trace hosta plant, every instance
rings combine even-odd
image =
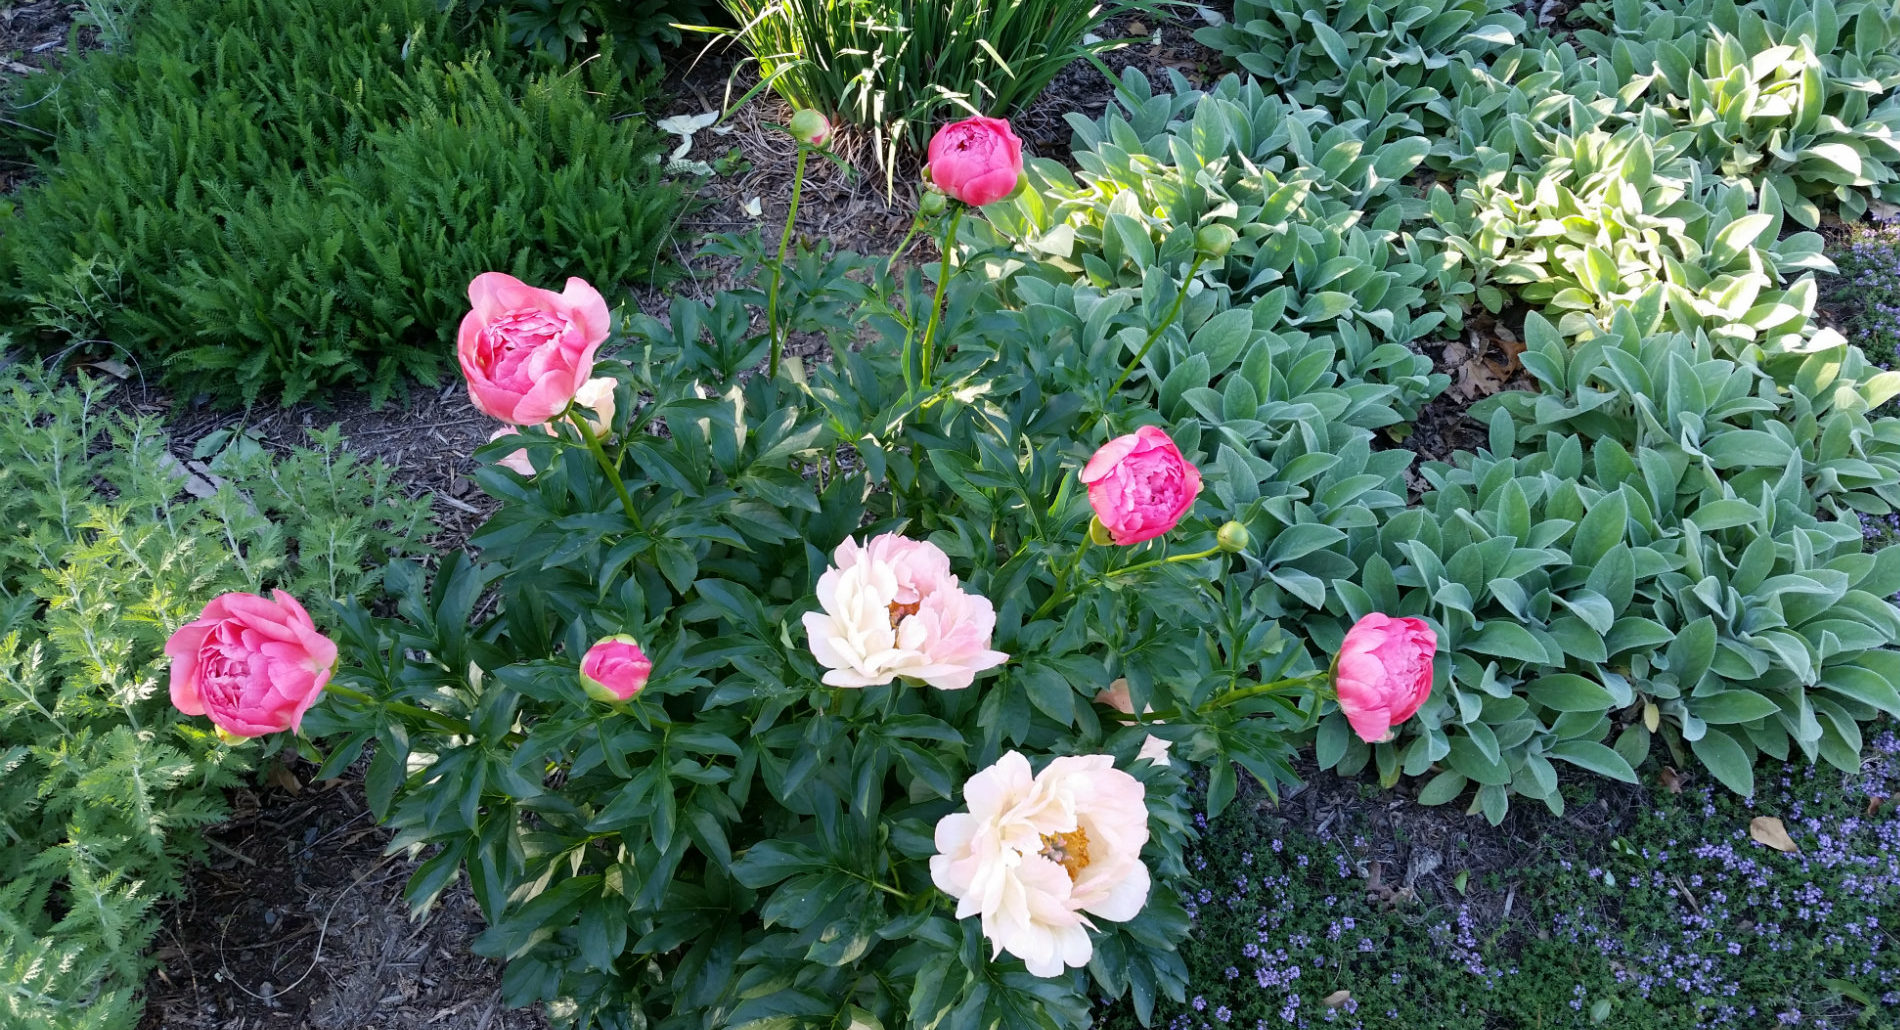
[[[1811,285],[1780,289],[1786,279],[1803,270],[1832,271],[1815,233],[1797,233],[1780,238],[1780,193],[1764,183],[1756,204],[1744,191],[1709,181],[1702,165],[1686,153],[1690,140],[1653,113],[1637,124],[1535,136],[1516,158],[1536,162],[1500,168],[1462,189],[1458,198],[1435,186],[1430,201],[1445,246],[1469,264],[1477,276],[1476,297],[1491,311],[1501,310],[1510,295],[1558,315],[1557,326],[1567,336],[1583,335],[1621,306],[1660,311],[1665,327],[1706,330],[1712,335],[1772,349],[1801,349],[1814,330],[1801,303],[1801,290],[1811,300]]]
[[[1453,658],[1449,677],[1400,743],[1368,745],[1352,740],[1341,721],[1320,726],[1319,759],[1350,771],[1375,762],[1384,776],[1433,774],[1420,798],[1442,804],[1473,788],[1471,805],[1498,819],[1513,793],[1560,805],[1552,759],[1626,779],[1658,747],[1676,767],[1700,765],[1738,793],[1752,794],[1756,756],[1821,758],[1847,770],[1857,767],[1862,724],[1900,707],[1900,615],[1888,599],[1900,584],[1900,556],[1862,553],[1857,523],[1814,513],[1885,509],[1895,497],[1894,421],[1866,415],[1900,388],[1893,373],[1872,374],[1854,349],[1841,346],[1810,355],[1785,380],[1729,358],[1706,336],[1647,333],[1626,313],[1580,348],[1567,347],[1550,322],[1530,315],[1524,364],[1539,378],[1540,392],[1507,392],[1479,408],[1492,427],[1489,452],[1425,468],[1433,488],[1420,505],[1381,526],[1358,583],[1337,585],[1342,617],[1376,609],[1423,616],[1444,629]]]
[[[1388,0],[1354,0],[1345,4],[1306,0],[1290,4],[1253,0],[1236,0],[1231,20],[1196,31],[1196,39],[1234,59],[1247,72],[1291,90],[1298,101],[1309,104],[1337,94],[1342,80],[1358,67],[1375,68],[1403,78],[1408,69],[1434,70],[1458,53],[1483,54],[1509,45],[1526,31],[1524,21],[1511,4],[1490,0],[1433,0],[1424,4]]]
[[[1291,104],[1250,81],[1228,76],[1207,92],[1192,91],[1176,76],[1174,93],[1156,93],[1140,71],[1128,69],[1115,107],[1095,122],[1072,116],[1078,172],[1072,174],[1055,160],[1028,161],[1023,189],[1009,204],[993,206],[978,240],[1012,248],[1033,276],[1063,289],[1074,279],[1085,294],[1099,293],[1114,311],[1132,310],[1132,300],[1171,298],[1175,281],[1186,280],[1184,330],[1231,309],[1251,318],[1253,329],[1338,351],[1337,370],[1347,380],[1396,386],[1391,405],[1403,420],[1443,387],[1427,360],[1408,348],[1459,315],[1455,269],[1405,228],[1426,208],[1398,182],[1418,165],[1429,146],[1419,137],[1368,138],[1365,121],[1334,122],[1325,111]],[[1229,335],[1209,357],[1223,363],[1207,372],[1216,375],[1257,348]],[[1107,309],[1095,308],[1083,316],[1108,329]],[[1221,326],[1240,325],[1242,314],[1222,315]],[[1165,339],[1184,343],[1171,327]]]

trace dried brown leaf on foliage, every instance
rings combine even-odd
[[[1800,849],[1789,835],[1782,820],[1776,817],[1758,816],[1751,820],[1749,830],[1751,838],[1760,843],[1785,853],[1797,853]]]
[[[1665,767],[1660,774],[1660,780],[1663,787],[1671,794],[1680,794],[1686,782],[1686,777],[1672,767]]]
[[[1465,400],[1474,401],[1495,394],[1504,389],[1523,370],[1519,357],[1526,347],[1508,328],[1494,322],[1486,325],[1473,325],[1464,340],[1452,340],[1445,347],[1442,362],[1453,378],[1452,389]]]
[[[1344,989],[1330,993],[1321,1002],[1329,1009],[1337,1009],[1343,1007],[1351,998],[1351,991]]]

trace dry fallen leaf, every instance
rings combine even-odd
[[[1663,787],[1671,794],[1681,794],[1685,783],[1685,777],[1675,769],[1665,766],[1660,775],[1660,780]]]
[[[107,359],[90,363],[90,367],[97,369],[122,380],[129,378],[132,369],[124,363],[114,359]]]
[[[1869,817],[1877,814],[1879,809],[1888,799],[1881,796],[1869,796],[1866,812]]]
[[[1454,372],[1454,388],[1465,400],[1475,400],[1492,395],[1505,388],[1506,383],[1522,369],[1518,356],[1525,350],[1523,343],[1507,330],[1494,326],[1489,333],[1470,332],[1466,341],[1453,341],[1447,344],[1443,356],[1444,365]]]
[[[1329,1009],[1337,1009],[1343,1007],[1351,998],[1350,990],[1340,989],[1326,996],[1321,1002]]]
[[[279,787],[292,795],[300,793],[303,788],[301,781],[282,762],[272,762],[267,776],[268,782]]]
[[[1760,843],[1785,853],[1798,853],[1799,849],[1787,832],[1782,820],[1774,817],[1758,816],[1751,820],[1749,830],[1751,838]]]

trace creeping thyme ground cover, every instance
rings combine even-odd
[[[1256,818],[1229,816],[1213,821],[1189,857],[1188,907],[1198,928],[1185,949],[1190,971],[1185,1001],[1166,1006],[1155,1021],[1174,1030],[1418,1026],[1465,1030],[1530,1027],[1856,1027],[1881,1025],[1900,1000],[1900,959],[1890,925],[1900,898],[1900,819],[1891,800],[1900,788],[1900,739],[1885,728],[1872,741],[1865,769],[1852,774],[1826,767],[1790,766],[1746,801],[1707,785],[1648,794],[1606,839],[1579,838],[1558,825],[1533,827],[1521,866],[1468,877],[1469,898],[1441,874],[1438,887],[1380,895],[1366,889],[1366,829],[1346,821],[1319,833],[1270,831]],[[1781,820],[1796,851],[1784,854],[1753,839],[1750,824],[1763,817]],[[1506,890],[1516,901],[1514,914],[1498,918]],[[1126,1014],[1111,1014],[1107,1027],[1136,1026]],[[1459,869],[1465,857],[1453,850],[1442,872]],[[1406,879],[1402,868],[1387,871],[1392,888]]]

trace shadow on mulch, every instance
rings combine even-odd
[[[147,1006],[139,1030],[258,1030],[281,1027],[314,1030],[539,1030],[547,1025],[537,1011],[507,1009],[499,996],[499,967],[469,951],[484,922],[465,887],[452,888],[423,922],[411,922],[401,892],[415,864],[382,853],[389,835],[374,824],[355,778],[301,785],[291,776],[275,774],[269,785],[232,793],[233,819],[210,833],[210,863],[192,873],[187,897],[169,908],[155,948],[156,969],[146,984]]]
[[[1482,928],[1508,927],[1513,913],[1527,913],[1541,886],[1524,878],[1525,871],[1550,859],[1575,857],[1579,842],[1608,840],[1624,831],[1651,802],[1649,788],[1606,779],[1591,782],[1591,800],[1571,803],[1561,817],[1531,799],[1517,798],[1498,827],[1453,805],[1427,806],[1415,802],[1419,782],[1405,782],[1388,791],[1367,778],[1345,779],[1306,764],[1300,770],[1304,781],[1276,801],[1247,777],[1234,804],[1246,810],[1259,827],[1271,833],[1289,830],[1349,845],[1358,881],[1377,903],[1398,908],[1464,905]]]

